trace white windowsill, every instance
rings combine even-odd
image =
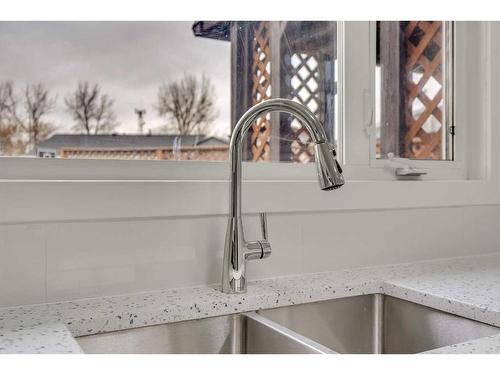
[[[1,178],[0,183],[0,223],[26,223],[95,220],[121,220],[162,218],[183,216],[226,215],[228,210],[228,164],[215,162],[115,161],[24,159],[0,159]],[[348,177],[345,186],[340,190],[325,192],[319,190],[315,175],[315,165],[269,164],[244,163],[243,213],[270,212],[319,212],[323,211],[389,209],[495,204],[500,202],[497,192],[497,183],[492,180],[429,180],[425,181],[363,180]]]

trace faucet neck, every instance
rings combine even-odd
[[[272,99],[260,103],[248,110],[241,118],[236,125],[231,136],[229,151],[230,163],[230,188],[229,217],[225,241],[222,283],[222,290],[227,293],[241,293],[246,291],[245,260],[262,259],[270,255],[271,247],[267,239],[267,225],[262,225],[264,239],[260,241],[246,241],[244,237],[243,228],[241,220],[241,190],[242,168],[242,140],[248,130],[257,119],[273,111],[289,113],[299,119],[309,132],[313,141],[320,146],[326,143],[326,134],[321,124],[307,107],[288,99]]]
[[[311,111],[304,106],[291,100],[277,98],[279,99],[270,99],[256,105],[247,111],[240,119],[233,130],[230,142],[229,152],[230,162],[230,177],[231,181],[230,192],[230,217],[241,217],[241,185],[242,141],[252,124],[260,117],[274,111],[288,113],[298,118],[308,131],[312,139],[316,144],[325,143],[327,138],[324,128]]]

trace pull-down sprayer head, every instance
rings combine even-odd
[[[340,188],[344,184],[344,180],[341,167],[336,159],[336,152],[330,144],[325,142],[315,144],[315,159],[317,166],[317,174],[321,190],[331,190]]]

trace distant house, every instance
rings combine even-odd
[[[109,135],[58,134],[36,145],[36,157],[49,158],[84,159],[164,160],[226,160],[228,156],[229,141],[224,139],[212,136],[198,135],[121,135],[117,134]]]

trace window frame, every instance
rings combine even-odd
[[[354,129],[345,129],[346,136],[343,141],[346,150],[357,148],[361,150],[368,150],[361,154],[349,155],[344,153],[344,164],[347,170],[352,170],[352,178],[361,179],[388,180],[397,180],[393,169],[385,159],[377,159],[375,153],[376,138],[375,129],[375,75],[376,21],[366,21],[364,22],[346,22],[347,28],[344,51],[340,54],[351,61],[361,61],[363,65],[350,70],[351,64],[343,64],[342,80],[357,85],[349,90],[345,90],[344,106],[344,124],[356,124]],[[469,62],[465,59],[467,49],[471,48],[471,44],[474,38],[479,38],[482,42],[479,47],[484,47],[486,31],[482,24],[475,30],[470,31],[472,23],[464,22],[459,22],[454,25],[453,40],[452,94],[453,100],[452,119],[456,134],[455,139],[455,160],[403,160],[407,164],[426,171],[426,175],[422,176],[420,180],[465,180],[478,177],[477,173],[469,173],[468,166],[465,162],[468,150],[473,154],[480,148],[481,140],[474,138],[469,139],[466,135],[470,130],[470,116],[462,103],[470,103],[466,88],[470,86],[468,79],[472,75],[466,73],[472,69]],[[352,107],[348,103],[363,103],[361,108]],[[482,109],[476,107],[477,114]],[[484,128],[484,122],[478,125]],[[363,115],[354,114],[356,111]],[[361,70],[365,74],[358,74]],[[478,76],[473,74],[476,80]],[[482,82],[484,77],[479,78]]]
[[[471,144],[478,147],[466,148],[474,158],[467,159],[465,153],[458,152],[468,173],[466,178],[443,175],[445,171],[453,172],[453,168],[436,168],[436,174],[430,173],[420,181],[397,181],[387,168],[372,163],[369,156],[370,137],[366,134],[373,122],[373,89],[370,85],[374,75],[366,61],[356,60],[344,61],[359,55],[359,42],[367,44],[372,38],[370,22],[345,22],[338,35],[343,38],[338,45],[339,55],[345,58],[339,65],[346,74],[339,87],[343,87],[344,98],[338,97],[343,109],[339,126],[340,141],[346,146],[340,150],[346,178],[345,188],[332,192],[321,192],[317,185],[314,163],[303,165],[284,163],[243,163],[243,211],[248,214],[262,211],[283,213],[457,206],[462,205],[500,204],[499,154],[498,147],[492,147],[492,140],[500,139],[499,129],[490,124],[500,116],[500,107],[491,104],[500,97],[500,74],[490,68],[500,61],[500,52],[492,41],[492,28],[494,43],[500,39],[500,24],[466,22],[457,32],[472,27],[481,37],[481,43],[471,47],[479,48],[481,67],[474,70],[474,86],[457,97],[471,101],[474,110],[457,105],[457,129],[468,129],[463,138],[472,137]],[[0,223],[22,223],[91,220],[120,220],[212,215],[223,215],[227,214],[229,169],[228,162],[91,160],[69,160],[1,157],[0,165]],[[469,61],[457,60],[456,73],[467,71]],[[460,78],[455,85],[457,93],[472,82]],[[477,124],[472,133],[466,124]],[[358,68],[357,78],[347,81]],[[463,53],[472,46],[468,42]]]
[[[391,171],[386,170],[386,160],[375,158],[374,114],[375,110],[375,86],[374,81],[376,34],[376,21],[361,21],[353,22],[337,21],[338,76],[338,108],[337,125],[340,162],[345,166],[349,178],[350,171],[357,171],[350,177],[358,180],[369,179],[391,180],[395,178]],[[221,166],[225,162],[193,161],[78,160],[69,160],[45,159],[41,161],[35,158],[9,157],[0,157],[0,180],[17,179],[132,179],[177,179],[179,175],[192,179],[221,176]],[[452,115],[458,124],[456,140],[458,152],[454,161],[440,161],[410,160],[410,164],[428,171],[428,175],[423,177],[424,180],[455,179],[467,179],[466,166],[464,162],[467,148],[477,146],[472,142],[464,143],[467,121],[462,119],[467,115],[462,111]],[[298,164],[272,162],[274,163],[247,163],[248,175],[250,179],[266,179],[272,176],[278,179],[311,179],[310,167]],[[453,68],[455,84],[453,96],[458,102],[462,102],[460,94],[467,85],[463,78],[468,74],[456,74],[469,69],[464,63]],[[462,60],[467,43],[462,39],[455,38],[454,54],[459,56],[456,60]],[[458,22],[457,34],[461,36],[466,34],[462,28],[468,22]],[[204,166],[205,170],[198,177],[199,169]],[[169,168],[162,168],[156,163],[163,163]],[[175,163],[186,163],[178,168]],[[358,62],[346,64],[346,60]]]

